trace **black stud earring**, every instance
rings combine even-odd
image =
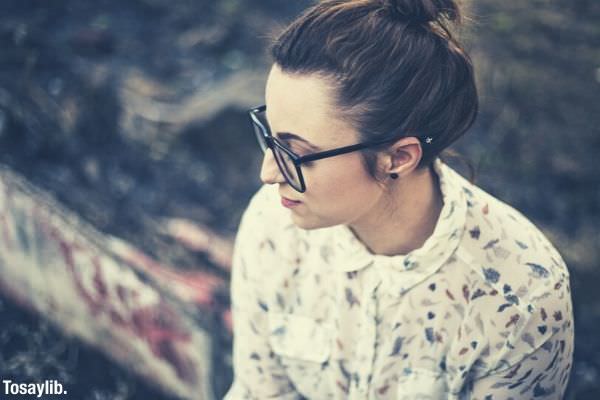
[[[390,176],[392,179],[396,179],[398,178],[398,174],[396,173],[391,173]]]

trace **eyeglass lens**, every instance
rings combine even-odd
[[[295,165],[290,155],[280,148],[274,142],[272,150],[278,166],[288,183],[297,190],[301,192],[301,185],[299,176]],[[263,152],[267,151],[269,147],[261,128],[253,121],[253,126],[256,137]],[[255,114],[261,123],[268,131],[269,135],[272,134],[264,116],[264,112],[259,113]]]

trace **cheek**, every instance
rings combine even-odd
[[[363,213],[373,205],[376,199],[379,188],[374,182],[373,178],[369,175],[358,157],[342,157],[338,159],[328,159],[320,165],[316,164],[305,172],[307,188],[305,195],[306,202],[311,211],[325,218],[335,219],[338,223],[353,219],[358,215]]]

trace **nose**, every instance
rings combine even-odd
[[[278,167],[277,163],[275,159],[272,151],[268,149],[265,153],[263,158],[263,162],[261,167],[260,178],[263,183],[267,184],[282,183],[286,183],[285,178]]]

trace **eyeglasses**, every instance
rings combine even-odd
[[[306,192],[306,187],[301,168],[301,164],[317,160],[344,154],[358,150],[390,142],[398,138],[376,141],[365,142],[330,150],[299,156],[291,150],[277,138],[272,136],[265,117],[266,105],[262,105],[248,111],[258,143],[264,153],[267,149],[271,149],[278,166],[286,180],[295,190],[301,193]],[[432,139],[428,136],[425,141],[428,145]]]

